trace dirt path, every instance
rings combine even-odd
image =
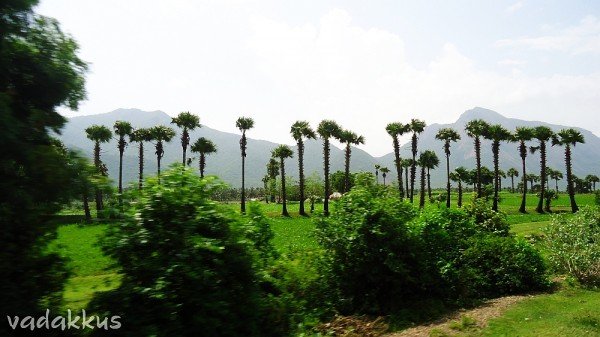
[[[491,300],[473,309],[463,309],[449,315],[429,324],[412,327],[399,332],[391,333],[384,335],[386,337],[405,337],[409,336],[422,337],[428,337],[432,335],[441,336],[450,336],[464,332],[482,329],[486,327],[489,320],[500,316],[511,306],[527,298],[533,297],[530,295],[524,295],[520,296],[509,296]]]

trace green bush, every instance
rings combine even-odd
[[[488,202],[480,198],[473,198],[472,203],[466,208],[467,214],[474,218],[475,224],[479,231],[490,233],[502,236],[508,236],[510,231],[510,226],[506,219],[506,214],[492,210]]]
[[[189,170],[179,166],[161,174],[161,184],[151,178],[141,193],[134,192],[133,202],[127,201],[124,205],[129,205],[120,223],[111,228],[104,242],[104,250],[118,262],[122,276],[122,283],[116,290],[100,294],[91,302],[91,309],[102,315],[120,315],[124,323],[118,335],[131,336],[149,335],[256,336],[281,335],[287,326],[287,317],[275,319],[276,303],[270,299],[276,292],[260,267],[268,257],[270,230],[259,213],[251,207],[250,216],[242,220],[231,211],[210,200],[210,196],[221,186],[211,178],[201,179]]]
[[[546,245],[548,252],[548,259],[554,268],[559,272],[574,276],[582,285],[591,286],[600,286],[600,208],[596,207],[583,207],[579,212],[574,215],[560,215],[553,218],[549,226],[544,229],[546,236]]]

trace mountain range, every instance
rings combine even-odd
[[[512,131],[518,126],[532,126],[545,125],[556,131],[568,127],[541,122],[507,118],[492,110],[476,107],[463,113],[456,122],[449,124],[431,124],[420,134],[418,144],[419,150],[434,150],[440,159],[440,167],[431,173],[432,187],[441,187],[445,185],[445,158],[442,142],[434,138],[439,129],[447,127],[457,130],[461,136],[461,140],[452,144],[450,161],[451,169],[460,166],[472,169],[475,165],[475,157],[472,139],[467,136],[464,130],[465,123],[473,119],[482,119],[491,124],[500,124]],[[149,127],[157,125],[170,125],[172,117],[161,111],[144,111],[137,109],[118,109],[107,113],[69,118],[59,137],[68,147],[78,149],[91,158],[94,143],[86,138],[85,129],[92,124],[104,125],[112,129],[114,122],[118,120],[128,121],[136,128]],[[216,144],[218,152],[207,157],[206,173],[216,175],[232,186],[237,187],[241,186],[241,162],[239,144],[240,135],[216,130],[205,125],[189,133],[192,144],[198,137],[206,137]],[[600,175],[598,164],[600,157],[600,138],[585,129],[576,128],[584,135],[586,143],[577,145],[573,150],[573,174],[583,177],[589,174]],[[271,154],[271,150],[280,144],[267,141],[248,138],[246,165],[246,178],[247,186],[262,186],[261,180],[266,172],[266,166]],[[374,171],[374,164],[386,166],[391,170],[387,181],[393,181],[395,176],[392,152],[380,157],[375,157],[360,149],[352,148],[351,171]],[[322,175],[322,143],[319,139],[307,141],[305,147],[305,175],[315,172]],[[137,181],[138,154],[137,145],[131,143],[125,151],[123,173],[125,182]],[[512,167],[517,168],[520,172],[521,162],[515,143],[502,143],[500,154],[500,167],[505,171]],[[102,159],[109,169],[109,176],[116,181],[119,155],[115,139],[102,145]],[[179,139],[179,130],[173,125],[178,134],[164,149],[163,167],[181,160],[181,145]],[[564,172],[564,148],[548,146],[548,166]],[[152,174],[156,173],[156,158],[153,145],[149,144],[145,146],[145,174]],[[344,169],[344,153],[342,149],[333,146],[331,150],[331,172]],[[491,142],[484,140],[482,144],[482,165],[492,167]],[[539,174],[539,153],[527,155],[527,172]],[[289,176],[297,178],[298,174],[297,160],[293,157],[286,166],[286,171]],[[401,146],[401,157],[406,158],[411,157],[409,142]],[[393,144],[390,137],[390,152]],[[197,157],[196,153],[187,156]],[[197,166],[197,159],[193,164]]]

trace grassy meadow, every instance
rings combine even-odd
[[[499,318],[493,320],[485,330],[465,332],[457,331],[456,335],[511,336],[567,336],[600,335],[600,293],[596,291],[579,289],[562,284],[557,291],[547,294],[540,294],[516,304]],[[65,211],[62,216],[57,238],[48,248],[68,259],[72,274],[63,292],[64,309],[78,310],[85,307],[96,292],[112,289],[118,285],[120,279],[118,271],[109,258],[103,255],[98,243],[99,239],[111,224],[105,223],[83,224],[77,211]],[[281,204],[260,203],[264,212],[271,220],[272,228],[275,234],[274,245],[281,251],[291,250],[308,251],[318,246],[313,233],[314,227],[313,218],[298,216],[298,202],[289,203],[288,207],[291,217],[281,217]],[[555,213],[570,213],[569,197],[562,193],[552,206],[553,214],[536,214],[534,210],[538,200],[534,194],[529,194],[527,201],[529,214],[520,214],[518,210],[521,200],[521,195],[501,192],[500,210],[505,213],[514,233],[519,236],[541,233],[542,228],[550,223],[551,218]],[[576,200],[580,206],[594,204],[594,194],[576,195]],[[469,193],[464,193],[464,204],[468,204],[473,196]],[[230,207],[237,210],[240,204],[230,203],[224,207]],[[322,204],[317,204],[315,215],[322,210]],[[452,206],[456,207],[456,195],[453,195]],[[440,190],[435,193],[444,193]]]

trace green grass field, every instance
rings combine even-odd
[[[490,326],[480,333],[486,336],[580,336],[600,335],[600,309],[600,293],[594,291],[568,288],[549,294],[539,295],[516,305],[500,318],[494,320]],[[95,292],[108,290],[118,286],[119,276],[110,259],[103,255],[98,243],[99,238],[110,224],[100,224],[82,225],[75,223],[69,216],[76,215],[70,210],[65,218],[70,220],[58,228],[58,239],[49,247],[68,259],[73,273],[66,286],[63,297],[65,309],[78,310],[85,307],[92,298]],[[288,206],[291,217],[281,217],[281,204],[262,204],[262,209],[272,221],[272,228],[275,234],[274,245],[281,250],[309,250],[316,247],[317,243],[313,234],[314,228],[313,216],[305,217],[298,216],[298,203],[291,202]],[[539,233],[543,227],[549,225],[552,214],[537,214],[534,210],[537,203],[536,195],[528,195],[528,214],[521,214],[517,211],[521,201],[521,195],[502,192],[501,211],[505,212],[514,234],[522,236]],[[557,212],[569,212],[569,198],[562,193],[554,203],[552,209]],[[594,195],[577,195],[576,199],[580,206],[594,203]],[[470,202],[471,194],[465,194],[465,203]],[[232,203],[227,205],[238,210],[239,204]],[[316,204],[316,212],[321,212],[322,204]]]

